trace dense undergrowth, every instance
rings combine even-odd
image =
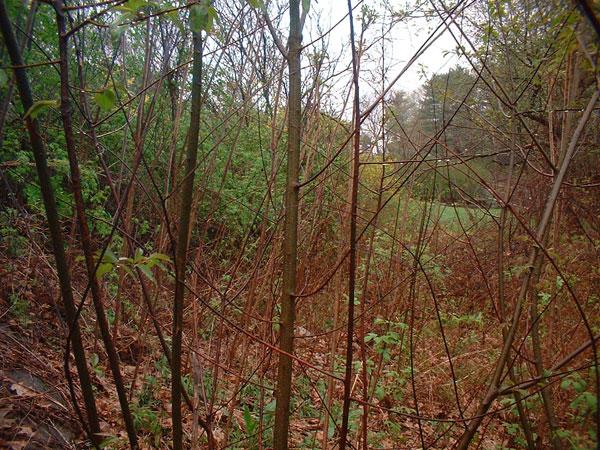
[[[368,307],[369,327],[365,339],[372,400],[369,441],[372,448],[411,448],[418,445],[419,428],[415,420],[406,415],[417,414],[411,399],[411,379],[416,380],[420,416],[433,418],[421,424],[429,448],[447,448],[460,430],[460,424],[442,421],[453,417],[457,400],[466,411],[475,393],[483,389],[490,362],[496,358],[502,338],[494,285],[496,243],[493,237],[495,211],[470,213],[469,209],[406,199],[409,213],[395,234],[407,248],[389,265],[388,258],[394,232],[386,225],[375,231],[371,275],[375,281],[357,297]],[[12,445],[51,438],[52,445],[65,445],[60,435],[81,436],[69,398],[62,371],[64,343],[57,331],[68,328],[60,304],[56,302],[56,287],[40,215],[22,216],[10,209],[2,217],[2,327],[5,352],[2,361],[5,424],[4,435]],[[263,443],[268,446],[274,411],[274,371],[263,347],[210,314],[210,306],[238,324],[250,317],[258,319],[244,330],[267,341],[276,338],[277,327],[268,318],[277,301],[265,282],[249,288],[256,300],[251,309],[245,294],[226,306],[207,287],[197,292],[208,304],[188,307],[185,326],[198,361],[183,382],[191,398],[196,395],[214,404],[213,432],[219,444],[240,442],[239,448],[257,447],[260,429]],[[121,325],[115,338],[130,391],[133,417],[145,445],[162,447],[168,445],[170,368],[150,325],[148,315],[134,286],[118,294],[123,297]],[[549,385],[560,413],[560,435],[570,448],[592,448],[594,440],[593,415],[597,406],[593,387],[593,368],[583,360],[554,374]],[[560,278],[549,267],[536,289],[544,312],[544,356],[548,362],[575,349],[577,342],[586,341],[586,333]],[[329,338],[334,329],[332,306],[340,292],[333,285],[313,299],[299,304],[298,358],[325,368],[331,354]],[[300,448],[316,448],[322,439],[323,402],[327,397],[327,381],[317,372],[302,368],[294,382],[292,440]],[[107,448],[120,448],[125,437],[112,431],[119,427],[119,411],[91,312],[83,311],[82,322],[101,413],[104,419]],[[561,254],[576,255],[560,264],[591,317],[599,317],[596,293],[600,278],[597,269],[589,270],[598,260],[583,236],[560,237]],[[502,399],[479,445],[485,448],[521,448],[525,445],[513,398]],[[427,281],[420,275],[413,301],[407,288],[413,268],[411,249],[414,245],[419,208],[431,208],[432,224],[426,233],[427,247],[421,258]],[[518,290],[518,278],[525,265],[523,240],[516,236],[506,255],[507,296]],[[169,262],[153,276],[162,280],[154,295],[154,312],[160,324],[169,323]],[[114,328],[118,277],[116,273],[105,273],[108,317]],[[334,389],[328,433],[333,437],[340,418],[342,390]],[[524,389],[526,409],[534,411],[542,407],[539,394]],[[213,282],[222,290],[230,284],[230,275],[210,273]],[[336,260],[321,256],[311,259],[311,266],[331,267]],[[450,346],[454,373],[450,370],[439,328]],[[353,409],[351,431],[357,433],[361,408]],[[343,358],[332,360],[333,373],[342,374]],[[413,369],[410,373],[410,321],[413,329]],[[471,230],[468,242],[458,239],[461,227]],[[515,368],[524,378],[531,368],[523,362]],[[268,260],[258,269],[262,277],[270,277]],[[533,424],[542,436],[548,433],[543,420]],[[85,289],[85,276],[76,275],[77,291]],[[71,259],[76,262],[77,246],[74,242]],[[18,377],[21,372],[31,373],[31,380]],[[37,410],[35,415],[22,415],[30,408]],[[249,274],[237,273],[236,278],[243,281]],[[342,334],[337,332],[337,346],[341,346]],[[355,370],[359,373],[362,362],[358,360]],[[190,413],[184,422],[191,427]],[[197,328],[198,336],[188,334]],[[532,325],[526,320],[523,330]],[[46,434],[35,430],[48,429]]]
[[[146,448],[333,449],[342,446],[364,449],[591,449],[597,446],[600,423],[597,344],[600,331],[600,137],[598,47],[594,25],[599,5],[576,9],[561,3],[518,0],[362,5],[325,31],[323,6],[304,2],[144,1],[53,4],[0,0],[0,17],[20,33],[12,42],[5,26],[0,81],[0,448],[105,448]],[[437,24],[458,47],[446,55],[442,73],[422,70],[421,86],[406,92],[394,85],[398,62],[389,52],[400,28]],[[335,33],[348,22],[357,27],[339,49]],[[31,86],[34,104],[24,107],[23,75]],[[71,292],[80,314],[71,321],[66,292]],[[42,182],[39,154],[47,155],[48,185]],[[305,27],[300,42],[283,38],[300,24]],[[94,419],[86,389],[98,411],[99,435],[93,436]],[[52,190],[58,218],[56,230],[48,212]],[[86,384],[77,361],[85,356],[90,382]],[[64,239],[64,262],[54,246],[57,236]],[[177,400],[179,383],[183,394],[180,420]],[[273,441],[278,431],[287,436],[287,444]],[[277,406],[290,401],[277,422]],[[57,34],[56,21],[72,31]],[[76,350],[77,323],[83,352]],[[22,55],[26,64],[15,64],[14,53]],[[423,55],[417,50],[406,69]]]

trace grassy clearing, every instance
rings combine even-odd
[[[455,205],[443,203],[438,201],[428,202],[411,197],[405,194],[401,194],[396,202],[394,201],[389,204],[383,214],[383,221],[387,227],[393,227],[397,209],[399,207],[399,220],[403,221],[406,216],[404,226],[408,226],[408,229],[417,229],[420,223],[423,213],[425,209],[430,210],[429,214],[431,224],[437,223],[448,232],[462,232],[461,226],[466,229],[475,228],[488,225],[499,218],[501,209],[497,207],[486,209],[482,207],[471,207],[455,204]]]

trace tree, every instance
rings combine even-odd
[[[184,176],[182,186],[180,209],[180,220],[178,230],[177,247],[175,257],[175,291],[173,303],[173,333],[171,372],[171,387],[173,422],[173,450],[181,450],[183,446],[183,435],[181,409],[181,376],[183,317],[188,244],[189,241],[194,180],[196,169],[200,130],[200,118],[202,103],[202,33],[208,26],[211,5],[208,1],[202,4],[192,6],[190,14],[190,22],[193,38],[192,96],[191,103],[190,126],[188,134]]]
[[[64,242],[59,221],[54,193],[50,178],[46,155],[37,120],[30,113],[25,119],[34,155],[50,232],[62,299],[66,310],[75,359],[87,415],[87,425],[86,429],[93,444],[98,447],[101,441],[99,435],[101,431],[93,390],[81,337],[81,333],[77,320],[78,313],[74,301],[69,270],[64,248]],[[0,28],[14,69],[17,88],[25,111],[31,112],[34,104],[29,84],[18,44],[9,19],[4,0],[0,0]],[[72,393],[73,399],[75,399],[74,391]]]
[[[288,62],[289,89],[288,102],[287,168],[286,177],[285,210],[283,246],[283,281],[281,302],[280,347],[277,379],[275,423],[273,435],[273,445],[275,450],[284,450],[288,449],[289,420],[291,399],[295,324],[296,308],[295,303],[298,249],[298,220],[300,147],[302,136],[301,85],[301,51],[303,19],[300,15],[300,0],[290,0],[289,9],[290,31],[288,39],[288,48],[285,54]],[[303,17],[308,12],[304,10]]]

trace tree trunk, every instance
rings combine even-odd
[[[45,149],[37,121],[28,116],[25,122],[29,133],[48,223],[61,293],[69,326],[72,330],[71,337],[73,344],[73,351],[80,381],[83,398],[87,414],[87,425],[86,430],[93,444],[98,448],[101,442],[99,421],[90,377],[86,361],[84,348],[81,339],[80,331],[76,318],[76,309],[72,291],[70,275],[64,248],[64,243],[59,221],[54,192],[51,184]],[[0,27],[14,70],[17,88],[25,111],[29,110],[33,103],[32,95],[20,51],[6,9],[4,0],[0,0]],[[76,398],[71,391],[76,406]]]
[[[288,113],[288,149],[283,252],[283,289],[281,303],[281,316],[280,347],[282,351],[279,355],[277,380],[275,421],[273,442],[274,450],[288,450],[289,411],[290,407],[292,376],[292,360],[290,356],[294,350],[295,301],[297,262],[297,241],[299,190],[298,182],[302,119],[301,110],[301,39],[300,4],[299,0],[290,0],[290,31],[288,41],[288,60],[289,82]]]
[[[138,448],[137,439],[125,389],[119,366],[119,359],[110,334],[109,326],[102,300],[102,295],[96,275],[96,270],[90,233],[87,220],[81,187],[81,176],[76,151],[72,120],[72,109],[70,100],[69,83],[68,50],[68,39],[64,6],[62,0],[56,0],[53,4],[56,12],[59,43],[60,69],[60,94],[61,104],[60,108],[70,169],[71,181],[77,216],[80,236],[90,286],[98,323],[102,338],[107,354],[111,371],[113,376],[130,445],[133,448]]]
[[[181,381],[182,365],[182,357],[181,353],[185,283],[185,274],[186,270],[194,181],[199,141],[201,103],[202,91],[202,40],[201,31],[193,32],[193,50],[192,91],[190,125],[188,136],[184,179],[182,185],[180,215],[175,262],[175,291],[173,305],[172,356],[171,365],[172,377],[171,390],[172,398],[173,450],[183,450],[183,436],[181,407],[182,387]]]
[[[349,264],[348,295],[348,306],[345,367],[343,407],[342,412],[342,423],[340,432],[339,447],[342,450],[346,448],[349,423],[353,353],[354,323],[354,309],[356,278],[357,252],[356,246],[357,234],[357,221],[360,149],[360,127],[361,123],[358,70],[358,55],[356,49],[353,17],[351,0],[348,0],[348,12],[349,16],[354,90],[353,121],[354,129],[352,159],[352,177],[350,207]],[[363,413],[367,414],[367,407]]]

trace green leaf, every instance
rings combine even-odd
[[[118,47],[120,44],[122,37],[125,33],[126,32],[128,27],[123,25],[117,24],[115,23],[110,26],[110,36],[113,47]]]
[[[391,354],[388,349],[384,349],[381,351],[382,359],[386,362],[388,362],[391,358]]]
[[[192,5],[190,12],[190,27],[193,33],[197,33],[203,31],[210,32],[213,26],[214,20],[219,18],[217,12],[210,4],[210,1],[206,0],[201,1],[203,2]]]
[[[125,5],[121,5],[116,7],[115,8],[115,9],[121,12],[128,14],[133,14],[134,12],[131,8]]]
[[[308,12],[310,8],[310,0],[302,0],[302,8],[303,12],[308,13]]]
[[[96,272],[96,276],[99,280],[104,274],[111,272],[113,268],[113,264],[111,263],[103,263],[98,266],[98,268]]]
[[[183,24],[179,16],[179,12],[177,11],[170,11],[162,15],[167,19],[174,23],[183,34],[184,30]]]
[[[191,31],[195,33],[202,31],[204,23],[206,19],[205,8],[197,4],[193,4],[190,10],[190,14],[189,18]]]
[[[95,94],[94,99],[98,106],[103,110],[107,111],[113,108],[116,102],[116,94],[111,88],[107,88],[102,91]]]
[[[334,421],[332,420],[329,421],[328,432],[328,437],[331,438],[332,438],[336,430],[336,426]]]
[[[586,390],[587,386],[587,383],[583,380],[579,380],[581,381],[576,381],[572,383],[573,387],[577,393],[582,393]]]
[[[115,9],[122,12],[129,14],[135,14],[142,8],[146,6],[150,5],[151,2],[144,0],[129,0],[122,5],[117,6]]]
[[[34,119],[42,112],[46,109],[50,107],[58,107],[60,103],[58,100],[42,100],[34,103],[28,110],[24,115],[24,119],[29,118]]]
[[[276,402],[277,401],[273,400],[272,401],[265,405],[264,412],[268,415],[274,415],[276,408]]]
[[[118,262],[118,258],[117,257],[111,249],[107,249],[105,253],[104,254],[103,260],[115,264]]]
[[[134,262],[135,261],[131,258],[125,257],[119,257],[118,260],[119,264],[124,266],[128,265],[132,265]]]
[[[254,432],[256,426],[256,422],[252,416],[247,405],[244,405],[244,408],[243,415],[245,423],[247,434],[251,435],[255,433]]]
[[[579,411],[586,414],[594,414],[597,410],[597,400],[596,395],[590,392],[584,392],[577,397],[570,403],[570,407]]]
[[[155,252],[156,253],[153,253],[147,258],[151,260],[156,260],[168,262],[172,262],[171,261],[170,257],[164,254]]]
[[[3,88],[7,86],[8,82],[8,76],[5,70],[0,70],[0,87]]]
[[[136,267],[141,270],[144,275],[149,279],[154,282],[155,280],[154,276],[152,272],[148,266],[144,264],[140,264],[136,265]]]
[[[262,0],[247,0],[247,2],[251,7],[256,8],[260,8],[264,5],[263,4]]]
[[[131,9],[136,12],[143,7],[147,5],[148,5],[149,2],[145,0],[128,0],[125,5]]]

